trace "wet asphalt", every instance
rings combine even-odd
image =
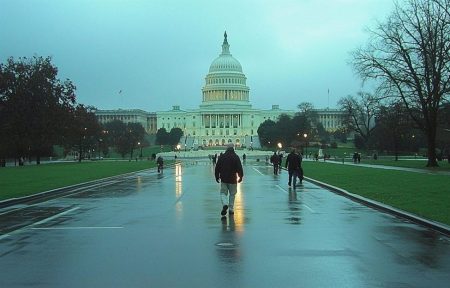
[[[399,218],[375,210],[307,182],[295,190],[287,188],[287,172],[274,176],[272,167],[260,162],[250,161],[244,165],[244,182],[239,185],[234,218],[229,216],[223,221],[220,216],[219,184],[214,181],[213,167],[209,162],[188,160],[173,167],[167,167],[162,174],[149,170],[77,190],[73,194],[41,203],[18,204],[0,210],[0,287],[450,287],[450,239],[442,234]]]

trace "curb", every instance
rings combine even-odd
[[[42,192],[35,194],[30,195],[21,197],[8,199],[0,201],[0,209],[19,204],[23,204],[27,202],[49,199],[57,197],[60,197],[73,192],[73,189],[80,188],[88,185],[99,184],[106,181],[128,176],[145,171],[155,169],[157,167],[153,167],[117,175],[116,175],[81,183],[71,185]],[[173,165],[167,165],[167,167],[171,167]]]
[[[335,193],[375,209],[409,220],[413,222],[432,229],[437,231],[449,237],[450,237],[450,227],[445,224],[425,219],[413,214],[393,207],[349,192],[345,190],[317,180],[307,177],[303,177],[308,181],[314,184],[322,187]]]

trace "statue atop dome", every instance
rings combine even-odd
[[[226,55],[230,54],[229,49],[229,45],[227,41],[227,34],[225,30],[224,35],[224,40],[222,46],[222,55]]]

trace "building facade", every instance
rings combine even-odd
[[[126,123],[131,122],[141,123],[149,134],[155,134],[159,128],[164,128],[168,132],[173,128],[180,128],[184,135],[180,141],[182,146],[189,149],[201,146],[221,146],[230,143],[240,146],[259,148],[260,144],[257,132],[259,125],[267,120],[277,121],[278,117],[283,113],[293,117],[296,111],[280,109],[278,105],[273,105],[269,110],[253,109],[250,100],[250,89],[247,85],[247,80],[240,63],[230,52],[230,47],[225,31],[221,54],[213,60],[206,75],[204,85],[201,91],[201,103],[198,109],[182,110],[179,105],[174,105],[171,110],[151,113],[136,109],[130,110],[97,110],[96,115],[101,123],[117,120],[121,120]],[[326,130],[332,132],[339,128],[342,124],[342,113],[339,109],[315,109],[320,121]]]
[[[155,134],[157,131],[157,118],[156,113],[152,113],[148,112],[138,109],[119,109],[115,110],[96,110],[95,114],[98,120],[102,124],[107,123],[115,120],[119,120],[125,123],[138,123],[143,126],[147,133],[151,134]]]
[[[343,122],[344,114],[343,110],[326,108],[327,109],[315,109],[313,110],[317,113],[318,119],[318,121],[322,124],[326,131],[331,132],[333,132],[337,130],[343,126]]]
[[[178,106],[174,106],[170,111],[157,111],[157,128],[165,128],[168,132],[173,128],[181,128],[185,135],[180,142],[189,148],[196,146],[214,146],[232,143],[237,146],[260,147],[257,130],[261,123],[268,119],[275,120],[283,113],[293,115],[294,111],[280,109],[278,105],[273,105],[271,110],[253,109],[250,100],[250,89],[246,84],[247,79],[238,60],[231,55],[227,35],[225,31],[222,47],[222,51],[218,57],[212,61],[202,89],[202,101],[198,109],[188,110],[183,110]]]

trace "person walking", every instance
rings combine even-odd
[[[278,171],[280,163],[279,160],[280,162],[280,158],[276,153],[275,151],[274,154],[271,156],[270,161],[273,165],[274,173],[274,175],[277,175],[278,173]]]
[[[226,214],[228,209],[229,216],[234,214],[234,208],[235,196],[237,192],[237,183],[241,183],[244,175],[242,165],[239,156],[235,152],[232,144],[229,144],[224,154],[221,155],[218,159],[215,168],[215,176],[216,182],[221,184],[220,190],[220,194],[222,205],[222,209],[221,214],[224,218]]]
[[[157,161],[157,169],[158,173],[162,172],[163,168],[163,161],[164,163],[162,156],[158,156],[156,163]]]
[[[281,174],[282,169],[283,153],[279,152],[278,153],[278,158],[279,156],[278,165],[278,174]]]
[[[292,148],[291,152],[289,154],[286,159],[285,166],[288,170],[289,179],[288,181],[288,185],[290,188],[292,183],[293,185],[294,190],[296,188],[297,176],[299,179],[301,185],[303,178],[303,170],[301,166],[302,159],[301,155],[297,154],[295,148]]]

